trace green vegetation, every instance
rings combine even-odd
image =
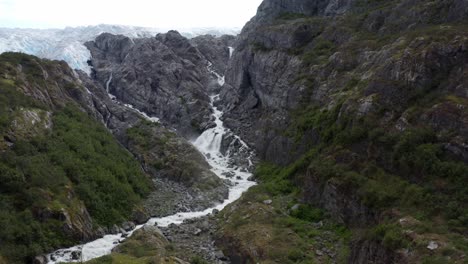
[[[314,153],[310,153],[307,157],[287,167],[282,168],[266,163],[261,164],[256,171],[255,175],[260,184],[251,188],[240,200],[221,212],[218,218],[222,228],[219,235],[223,240],[227,240],[236,245],[236,251],[244,259],[254,263],[327,263],[337,258],[343,264],[349,253],[348,244],[351,234],[349,230],[333,221],[325,211],[300,202],[300,190],[293,182],[295,177],[313,157]],[[333,257],[321,252],[324,248],[333,251]],[[266,200],[272,200],[272,203],[265,203]],[[231,211],[231,206],[237,209]]]
[[[283,13],[279,15],[277,19],[280,20],[292,20],[304,18],[308,18],[310,17],[303,14],[295,13]]]
[[[315,38],[313,48],[305,53],[302,58],[304,63],[307,65],[310,65],[323,64],[327,62],[329,57],[336,51],[336,47],[334,43],[330,41],[320,37],[316,39]]]
[[[145,228],[145,230],[138,230],[129,238],[116,248],[112,254],[105,256],[86,262],[88,264],[169,264],[180,263],[178,259],[173,256],[176,252],[173,246],[159,233],[160,231],[150,228]],[[185,252],[178,252],[179,255],[189,258],[190,256]],[[198,258],[194,258],[191,263],[206,263],[204,262],[194,262],[197,261],[203,261]]]
[[[196,152],[196,150],[189,143],[180,141],[173,133],[161,128],[158,124],[147,122],[143,122],[138,125],[127,130],[127,135],[129,139],[129,150],[142,154],[140,159],[149,169],[158,171],[159,175],[164,175],[171,178],[175,181],[183,183],[193,188],[197,188],[204,191],[213,189],[221,185],[221,180],[210,172],[208,166],[203,166],[205,162],[204,158]]]
[[[268,52],[274,49],[266,47],[263,43],[257,42],[256,42],[252,44],[253,50],[257,52]]]
[[[132,211],[149,192],[151,183],[132,156],[122,147],[104,127],[70,102],[63,102],[69,106],[53,108],[23,94],[19,87],[30,87],[34,84],[39,89],[50,89],[43,85],[43,75],[40,65],[45,66],[51,63],[27,55],[12,53],[5,53],[0,56],[0,224],[2,228],[0,232],[0,254],[11,263],[20,263],[31,262],[33,257],[39,254],[51,251],[58,247],[69,246],[75,243],[88,231],[86,225],[90,224],[85,213],[86,208],[94,221],[93,225],[111,225],[128,219]],[[41,126],[41,133],[35,133],[34,126]],[[21,73],[16,72],[18,63],[23,68]],[[46,119],[51,122],[51,126],[43,126]],[[40,122],[34,120],[30,118],[39,118]],[[29,112],[33,117],[24,114]],[[46,113],[51,113],[49,118]]]

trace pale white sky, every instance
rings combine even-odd
[[[262,0],[0,0],[0,27],[56,28],[62,28],[68,26],[81,26],[101,24],[114,24],[151,27],[187,28],[192,27],[242,27],[255,13]]]

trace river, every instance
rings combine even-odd
[[[254,154],[247,144],[225,127],[221,118],[223,114],[215,105],[216,101],[219,100],[219,95],[214,95],[210,97],[213,115],[216,126],[205,131],[192,143],[205,157],[207,161],[211,166],[214,173],[219,177],[230,181],[229,194],[228,198],[223,203],[207,209],[203,211],[191,212],[183,212],[168,216],[159,218],[151,218],[145,225],[154,225],[165,227],[171,224],[181,224],[184,220],[202,217],[210,214],[215,210],[221,210],[229,204],[240,198],[242,194],[256,183],[248,180],[252,174],[247,167],[252,167],[252,159]],[[49,264],[53,264],[63,262],[75,262],[86,261],[106,255],[110,254],[112,250],[128,237],[135,231],[143,227],[144,225],[139,225],[133,230],[126,234],[107,235],[101,238],[82,245],[78,245],[70,248],[58,250],[46,256]],[[128,108],[139,113],[147,120],[158,123],[159,119],[142,112],[127,104],[123,104]],[[224,83],[224,77],[211,70],[211,62],[207,69],[218,79],[218,83],[222,86]],[[240,154],[246,161],[247,166],[241,166],[235,162],[234,156],[238,157]],[[231,141],[226,150],[222,151],[223,140],[229,139]],[[106,85],[107,91],[112,78],[112,73]],[[73,259],[77,256],[81,256],[81,259]],[[115,101],[115,97],[110,97]]]

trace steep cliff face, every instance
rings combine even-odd
[[[419,243],[427,245],[432,238],[440,245],[442,240],[452,236],[462,237],[466,234],[465,221],[466,210],[454,209],[466,206],[467,196],[454,190],[466,190],[460,183],[467,171],[466,148],[468,140],[466,68],[468,60],[466,30],[468,4],[457,1],[420,1],[414,0],[380,1],[283,1],[265,0],[256,15],[246,26],[239,37],[235,52],[227,70],[226,83],[221,92],[226,113],[225,120],[228,126],[239,134],[257,149],[260,158],[268,162],[287,167],[282,173],[271,172],[274,183],[280,177],[286,177],[300,187],[303,201],[325,209],[337,220],[352,228],[372,229],[371,236],[355,236],[349,262],[399,263],[421,261],[428,258],[426,248],[409,248]],[[444,257],[437,250],[435,259],[463,262],[463,247],[452,240],[443,247],[457,248],[452,256]],[[415,231],[416,226],[439,221],[439,216],[443,225],[450,230],[448,235],[439,230]],[[397,222],[408,215],[420,214],[417,224],[407,228]]]
[[[436,29],[440,24],[466,21],[466,7],[458,1],[436,1],[429,3],[414,1],[391,1],[392,8],[381,8],[382,3],[378,1],[369,2],[363,1],[264,1],[259,9],[257,16],[252,19],[242,31],[226,77],[227,84],[223,94],[229,104],[227,118],[234,128],[240,127],[248,139],[257,146],[262,157],[275,162],[287,161],[275,153],[287,153],[297,148],[290,139],[264,128],[269,127],[281,131],[288,126],[289,114],[301,104],[317,103],[323,106],[330,105],[332,95],[343,89],[353,76],[367,74],[385,76],[391,71],[399,74],[398,79],[390,81],[404,82],[399,73],[410,69],[396,69],[391,64],[402,64],[398,59],[405,52],[410,53],[409,48],[419,45],[434,49],[434,40],[426,37],[430,30],[441,31],[459,43],[454,46],[463,44],[455,26]],[[427,58],[425,62],[421,60],[417,63],[437,63],[438,58]],[[433,74],[427,70],[421,78],[432,78]],[[374,80],[370,86],[376,86],[375,82],[388,83],[389,80]],[[407,59],[417,59],[415,54],[407,54]],[[448,67],[454,67],[459,62],[449,62]],[[396,88],[386,89],[387,94],[393,92]],[[445,10],[444,15],[433,10]],[[416,40],[418,34],[425,39]],[[370,91],[357,100],[370,95]],[[364,81],[373,79],[366,75]],[[438,56],[447,56],[452,54],[446,53]],[[251,122],[260,118],[262,122]],[[408,99],[412,96],[400,95]],[[400,103],[398,99],[394,99],[396,104]],[[422,87],[428,83],[419,83]],[[312,134],[310,140],[315,141]]]
[[[208,60],[189,40],[173,30],[165,34],[159,34],[155,38],[135,39],[103,33],[93,42],[86,43],[93,56],[94,73],[90,78],[82,73],[81,78],[90,91],[98,97],[94,103],[107,127],[143,164],[146,172],[153,177],[158,191],[152,194],[145,206],[150,215],[159,216],[189,210],[202,210],[227,197],[227,186],[214,174],[201,154],[181,136],[191,139],[199,134],[201,130],[211,125],[210,88],[219,89],[217,77],[208,70]],[[219,39],[211,37],[204,37],[199,40],[200,46],[212,42],[218,42],[217,49],[205,49],[208,58],[222,67],[229,57],[227,46],[221,50],[221,45],[233,39],[227,36]],[[142,117],[141,112],[159,119],[161,124],[146,124],[134,116]],[[175,133],[166,128],[175,129]]]
[[[236,40],[236,36],[226,35],[219,37],[208,35],[203,35],[191,39],[190,42],[203,54],[205,58],[213,64],[212,69],[221,75],[224,76],[231,54],[234,49],[234,45]]]
[[[119,100],[132,105],[138,109],[158,118],[163,122],[176,129],[183,135],[189,138],[198,134],[210,124],[210,117],[209,99],[206,87],[210,85],[217,85],[210,76],[207,66],[208,62],[198,49],[193,46],[188,39],[181,36],[178,32],[171,31],[166,34],[159,34],[155,38],[139,39],[133,40],[127,37],[104,34],[100,36],[94,41],[85,44],[91,51],[94,70],[93,78],[97,81]]]

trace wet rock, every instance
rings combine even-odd
[[[71,258],[74,260],[80,260],[82,255],[81,251],[73,251],[71,254]]]
[[[232,178],[236,175],[235,174],[234,172],[227,172],[223,173],[224,176],[228,178]]]
[[[139,225],[146,223],[150,218],[150,217],[147,213],[142,210],[135,210],[133,213],[132,218],[134,222],[138,225]]]
[[[110,234],[118,234],[122,231],[121,230],[117,225],[113,225],[110,229],[110,231],[109,229]]]
[[[223,261],[227,261],[228,260],[227,258],[222,251],[216,251],[214,254],[216,258]]]
[[[106,229],[102,227],[99,227],[96,232],[96,234],[97,236],[102,237],[106,235],[108,233]]]
[[[131,231],[136,227],[135,224],[136,223],[130,222],[124,222],[122,225],[123,230],[127,232]]]

